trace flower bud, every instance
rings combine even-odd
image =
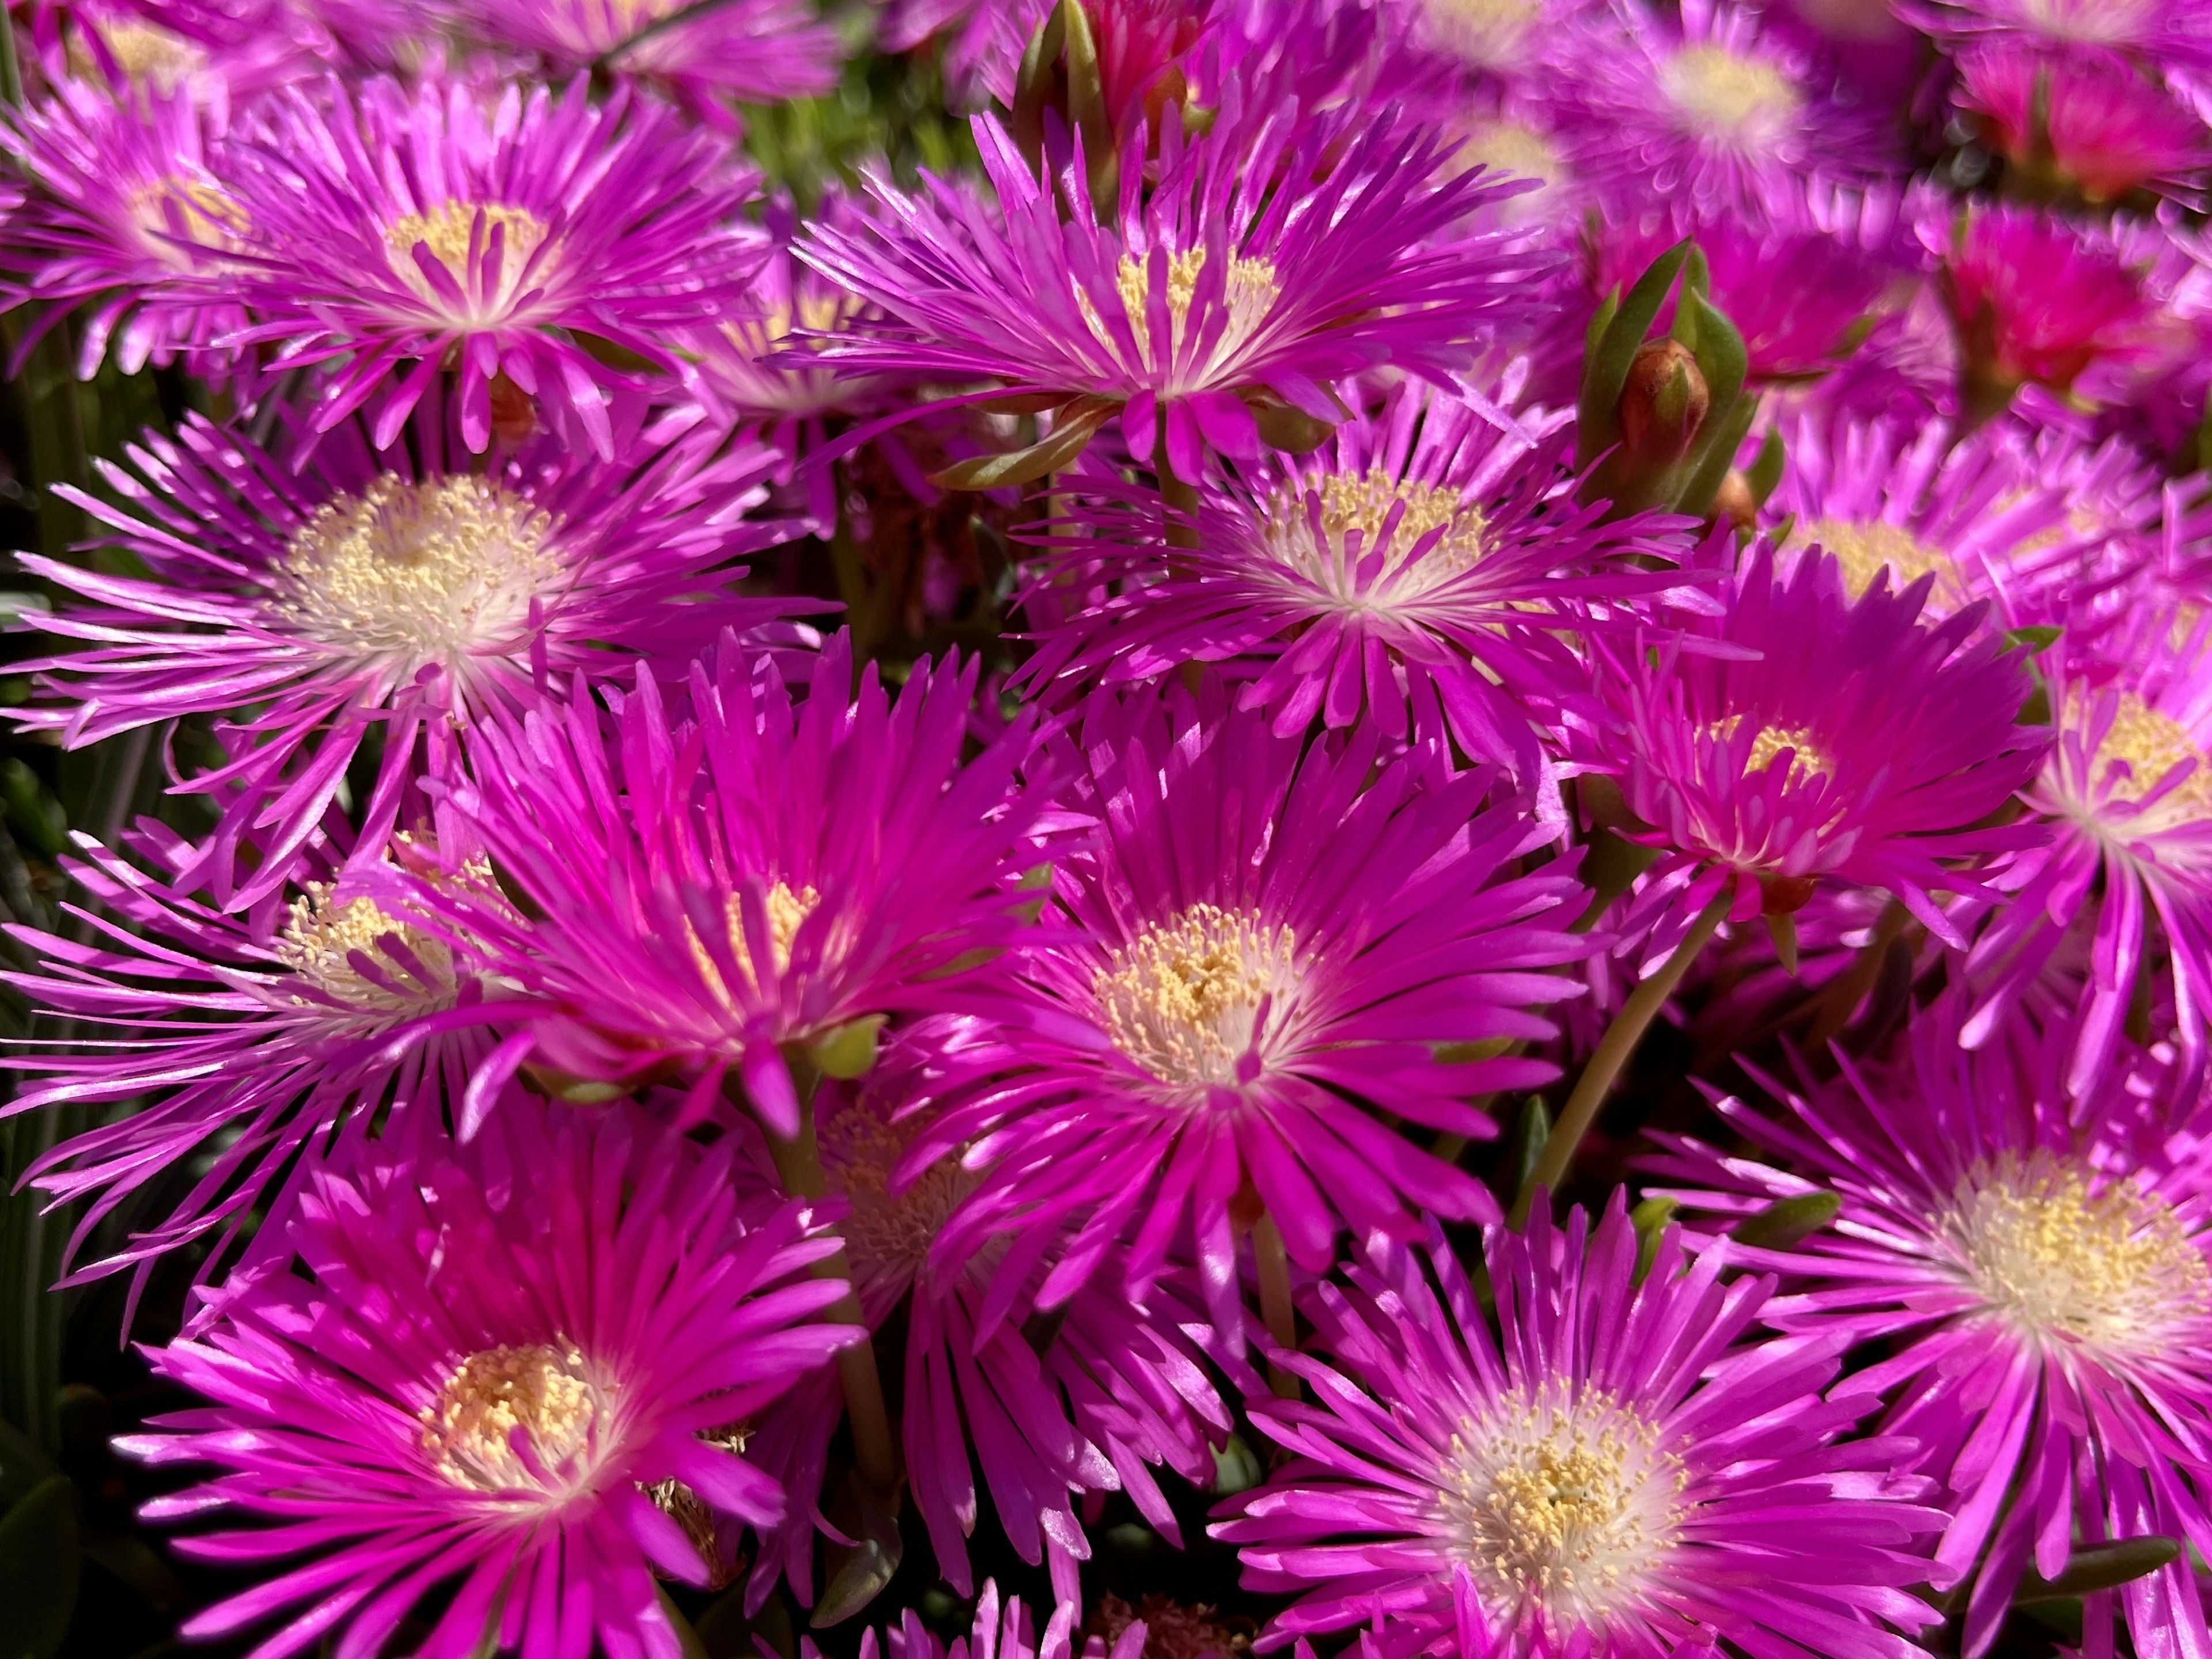
[[[1709,411],[1710,392],[1692,354],[1678,341],[1668,338],[1645,342],[1634,354],[1619,404],[1619,416],[1626,451],[1638,465],[1662,468],[1673,465],[1686,454]]]
[[[1748,532],[1756,527],[1758,507],[1750,481],[1741,469],[1732,467],[1728,471],[1713,500],[1712,513],[1715,518],[1725,518],[1739,530]]]

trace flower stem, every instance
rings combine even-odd
[[[1863,998],[1873,987],[1890,945],[1902,932],[1909,915],[1904,905],[1893,896],[1881,915],[1868,944],[1862,947],[1843,974],[1834,980],[1814,1002],[1815,1018],[1806,1039],[1814,1054],[1823,1053],[1831,1041],[1843,1032]]]
[[[1255,1226],[1253,1238],[1263,1322],[1277,1346],[1290,1351],[1297,1346],[1296,1322],[1287,1254],[1279,1229],[1271,1214],[1263,1213]],[[1297,1398],[1300,1385],[1296,1376],[1279,1367],[1270,1367],[1270,1386],[1278,1397]]]
[[[1700,913],[1662,968],[1639,982],[1624,1003],[1583,1071],[1516,1204],[1515,1224],[1525,1222],[1536,1188],[1556,1189],[1606,1097],[1650,1025],[1726,915],[1734,889],[1727,884]]]
[[[837,1252],[814,1263],[811,1271],[817,1278],[847,1279],[848,1291],[827,1310],[829,1318],[860,1328],[860,1340],[837,1351],[836,1360],[854,1444],[856,1472],[866,1484],[885,1494],[896,1490],[898,1474],[897,1451],[866,1318],[856,1292],[849,1288],[850,1269],[842,1240]],[[828,1183],[819,1155],[813,1103],[816,1079],[795,1076],[803,1102],[799,1133],[788,1140],[768,1136],[769,1149],[781,1184],[791,1196],[818,1200],[828,1194]]]

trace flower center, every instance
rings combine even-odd
[[[1563,1627],[1600,1620],[1632,1597],[1641,1579],[1674,1540],[1684,1479],[1679,1458],[1662,1450],[1659,1429],[1601,1392],[1572,1398],[1561,1387],[1502,1401],[1484,1420],[1469,1420],[1454,1438],[1440,1500],[1445,1516],[1457,1526],[1465,1559],[1488,1601],[1500,1606],[1540,1603]]]
[[[1717,45],[1698,44],[1685,46],[1670,58],[1661,76],[1662,89],[1695,134],[1745,149],[1793,120],[1802,106],[1801,95],[1781,70],[1771,64],[1737,55]]]
[[[466,309],[455,321],[482,322],[505,317],[514,307],[525,272],[548,233],[548,226],[526,210],[500,204],[471,203],[448,199],[427,213],[409,213],[391,222],[384,234],[392,269],[411,290],[434,307],[445,312],[453,302],[420,267],[414,251],[421,245],[444,268],[463,295]],[[500,245],[495,257],[490,251],[495,240]]]
[[[1268,930],[1251,912],[1231,913],[1203,902],[1142,932],[1125,947],[1113,951],[1092,984],[1112,1040],[1122,1054],[1164,1082],[1181,1085],[1235,1084],[1240,1060],[1256,1048],[1261,1006],[1286,998],[1296,988],[1295,935],[1288,927]]]
[[[1471,569],[1483,552],[1487,526],[1479,505],[1463,502],[1460,489],[1399,478],[1377,467],[1364,474],[1328,474],[1312,482],[1304,493],[1281,491],[1267,503],[1267,543],[1278,560],[1340,599],[1364,606],[1373,603],[1377,587],[1387,586],[1395,599],[1418,598]],[[1387,546],[1382,547],[1380,568],[1368,569],[1392,511],[1402,508]],[[1318,496],[1320,535],[1316,536],[1311,507]],[[1353,531],[1360,536],[1356,555],[1346,540]]]
[[[2154,0],[2022,0],[2021,10],[2023,21],[2033,30],[2054,39],[2090,45],[2107,44],[2124,47],[2136,44],[2154,12]]]
[[[454,1484],[490,1492],[520,1489],[553,1492],[574,1486],[586,1472],[597,1439],[609,1425],[610,1404],[579,1350],[564,1343],[493,1347],[467,1355],[444,1385],[435,1403],[419,1413],[423,1448],[435,1456],[439,1473]]]
[[[205,53],[184,36],[145,21],[115,19],[93,24],[113,63],[134,85],[149,85],[165,95],[206,65]],[[78,39],[70,40],[65,52],[70,76],[79,80],[90,78],[98,70],[91,53]]]
[[[1893,591],[1901,591],[1930,572],[1936,575],[1935,596],[1961,593],[1963,587],[1958,566],[1950,553],[1920,540],[1901,526],[1882,520],[1859,522],[1826,517],[1801,521],[1790,539],[1794,546],[1817,545],[1836,557],[1847,591],[1854,600],[1862,598],[1885,568],[1889,572]]]
[[[1538,7],[1530,0],[1428,0],[1427,13],[1439,39],[1455,53],[1476,67],[1502,71],[1517,66],[1522,49],[1538,19]]]
[[[917,1277],[936,1238],[956,1207],[975,1188],[977,1179],[954,1157],[941,1158],[901,1194],[890,1191],[891,1176],[926,1121],[921,1115],[894,1121],[874,1095],[865,1093],[818,1121],[817,1134],[823,1168],[832,1190],[842,1192],[852,1207],[839,1229],[844,1237],[852,1279],[871,1324],[882,1318]]]
[[[2109,1349],[2161,1347],[2161,1335],[2212,1312],[2212,1270],[2168,1205],[2124,1178],[2095,1188],[2086,1170],[2040,1148],[2024,1159],[2011,1154],[1969,1173],[1943,1221],[1943,1232],[1963,1258],[1974,1288],[1993,1311],[2031,1333],[2069,1336]]]
[[[1464,165],[1480,164],[1492,169],[1553,185],[1567,177],[1568,168],[1557,146],[1547,137],[1525,124],[1503,119],[1482,124],[1470,130],[1457,158]],[[1514,221],[1534,216],[1540,191],[1509,200],[1494,210]]]
[[[567,560],[553,542],[556,520],[529,501],[477,477],[459,476],[418,483],[386,473],[359,495],[340,495],[325,503],[293,535],[274,574],[275,607],[301,634],[337,652],[385,665],[393,686],[405,684],[427,665],[465,675],[472,654],[508,654],[522,647],[533,599],[550,598],[566,575]]]
[[[198,264],[190,244],[213,250],[235,251],[252,222],[243,207],[211,181],[171,176],[148,183],[132,196],[128,211],[132,222],[139,228],[145,248],[173,270],[189,270]]]
[[[1808,728],[1761,723],[1754,733],[1744,766],[1745,776],[1765,773],[1785,750],[1793,756],[1784,781],[1809,781],[1814,775],[1834,773],[1834,765]],[[1732,744],[1747,716],[1737,715],[1707,729]]]
[[[1227,319],[1212,354],[1216,360],[1236,350],[1260,330],[1281,293],[1273,262],[1232,255],[1223,292]],[[1209,254],[1199,246],[1172,254],[1167,261],[1166,301],[1171,325],[1166,355],[1172,356],[1188,337],[1189,313]],[[1149,361],[1154,357],[1149,317],[1151,287],[1149,255],[1123,254],[1117,268],[1117,289],[1140,356]],[[1103,340],[1105,334],[1094,314],[1090,320]]]
[[[329,884],[314,883],[289,906],[289,921],[272,946],[277,957],[319,996],[299,1000],[339,1005],[349,1010],[385,1017],[406,1017],[451,999],[458,988],[451,953],[446,943],[395,920],[368,897],[335,904]]]
[[[2132,803],[2146,796],[2176,767],[2192,761],[2196,769],[2160,799],[2158,806],[2174,808],[2178,818],[2212,817],[2212,768],[2184,724],[2151,706],[2133,691],[2121,693],[2113,721],[2097,750],[2096,759],[2103,763],[2102,780],[2108,798]]]

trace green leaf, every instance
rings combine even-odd
[[[816,1629],[835,1625],[862,1611],[891,1582],[902,1558],[902,1542],[898,1524],[899,1494],[878,1492],[855,1473],[847,1474],[828,1516],[838,1530],[856,1541],[849,1546],[831,1545],[826,1552],[827,1584],[810,1621]]]
[[[1784,474],[1787,459],[1785,444],[1778,428],[1770,429],[1746,476],[1753,502],[1763,507],[1778,486]]]
[[[55,1474],[36,1486],[0,1519],[0,1614],[4,1614],[4,1646],[0,1646],[4,1659],[53,1659],[67,1634],[77,1598],[82,1571],[76,1491],[68,1478]]]
[[[1787,1249],[1829,1225],[1841,1209],[1841,1198],[1832,1192],[1816,1191],[1778,1200],[1740,1222],[1729,1236],[1743,1244],[1770,1249]]]
[[[1650,1274],[1666,1229],[1680,1206],[1677,1200],[1654,1196],[1640,1201],[1631,1212],[1631,1221],[1638,1239],[1638,1255],[1632,1282],[1640,1285]]]
[[[2032,655],[2039,655],[2062,637],[2063,628],[2054,625],[2028,625],[2008,630],[2003,635],[2009,647],[2027,650]]]
[[[1533,1179],[1552,1127],[1548,1110],[1540,1097],[1532,1095],[1528,1098],[1516,1131],[1512,1163],[1515,1193],[1524,1197],[1530,1194]]]
[[[1212,1490],[1216,1496],[1224,1497],[1257,1486],[1264,1478],[1264,1470],[1251,1449],[1239,1437],[1232,1434],[1224,1446],[1213,1449],[1216,1473]]]
[[[931,475],[930,482],[945,489],[985,490],[1030,483],[1058,471],[1077,459],[1115,410],[1115,406],[1086,400],[1067,404],[1052,433],[1035,445],[1010,453],[970,458]]]
[[[848,1081],[864,1076],[876,1063],[878,1034],[887,1016],[874,1013],[856,1018],[821,1036],[807,1045],[807,1057],[824,1076]]]
[[[2172,1537],[2151,1534],[2082,1547],[2073,1553],[2057,1577],[2048,1581],[2032,1572],[2024,1577],[2014,1599],[2015,1606],[2055,1601],[2115,1588],[2150,1574],[2180,1558],[2180,1541]]]
[[[1706,384],[1710,401],[1707,428],[1699,436],[1705,441],[1692,451],[1693,466],[1704,459],[1725,416],[1734,411],[1741,395],[1748,369],[1748,354],[1743,337],[1729,319],[1701,294],[1685,290],[1680,307],[1697,317],[1693,354]]]
[[[1692,244],[1686,238],[1655,258],[1626,295],[1594,348],[1587,353],[1577,409],[1580,425],[1589,435],[1586,444],[1577,446],[1584,463],[1618,439],[1617,408],[1634,357],[1688,255]]]
[[[1721,485],[1758,413],[1758,398],[1740,397],[1723,419],[1709,416],[1709,440],[1701,441],[1692,453],[1699,457],[1675,503],[1677,510],[1701,518],[1708,514]],[[1717,398],[1713,408],[1717,412],[1721,407]]]

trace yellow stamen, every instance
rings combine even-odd
[[[421,269],[414,252],[421,244],[449,273],[468,304],[467,320],[487,320],[507,313],[519,294],[523,272],[548,233],[546,225],[526,210],[499,204],[466,202],[447,199],[425,213],[407,213],[386,228],[386,248],[392,270],[424,301],[442,309],[451,303]],[[501,234],[501,252],[488,274],[481,270],[496,231]]]
[[[1795,118],[1802,106],[1802,96],[1779,69],[1770,64],[1739,56],[1716,44],[1685,46],[1662,69],[1661,89],[1697,134],[1717,140],[1732,141],[1737,149],[1746,149],[1765,134]]]
[[[1272,995],[1279,1005],[1296,987],[1296,936],[1288,927],[1268,930],[1253,913],[1231,913],[1203,902],[1142,932],[1126,946],[1114,951],[1094,977],[1093,989],[1116,1048],[1163,1081],[1176,1084],[1233,1083],[1239,1059],[1253,1048],[1259,1006]]]
[[[279,960],[325,995],[362,1012],[389,1016],[410,1014],[452,996],[455,983],[450,950],[444,942],[391,917],[369,898],[357,898],[342,904],[332,902],[331,884],[315,882],[289,904],[289,921],[272,946]],[[393,937],[434,983],[427,986],[381,943]],[[358,952],[396,985],[413,990],[393,990],[360,972],[349,959]]]
[[[435,1457],[439,1472],[453,1483],[487,1492],[548,1489],[514,1448],[514,1437],[520,1430],[535,1461],[549,1477],[562,1477],[574,1460],[590,1448],[595,1431],[605,1428],[606,1401],[580,1350],[563,1343],[493,1347],[467,1355],[443,1385],[437,1401],[420,1413],[422,1446]]]
[[[1892,592],[1901,592],[1927,574],[1936,574],[1930,606],[1954,607],[1966,599],[1965,583],[1955,560],[1948,551],[1923,542],[1903,527],[1884,520],[1856,521],[1826,517],[1801,520],[1790,535],[1791,546],[1818,545],[1837,558],[1846,589],[1855,600],[1863,595],[1887,568]]]

